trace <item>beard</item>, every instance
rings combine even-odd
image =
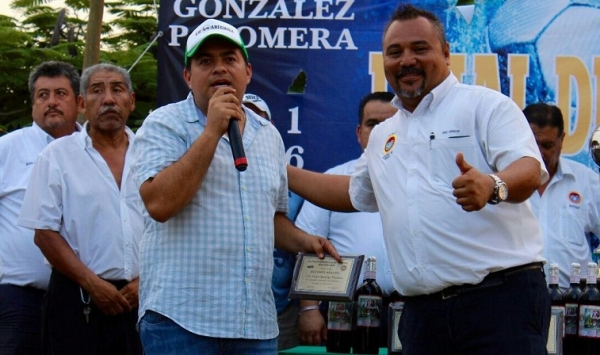
[[[425,82],[423,81],[419,87],[413,90],[404,90],[400,88],[398,93],[400,97],[410,99],[419,97],[424,92],[425,86]]]
[[[410,90],[405,90],[401,88],[401,84],[402,83],[398,82],[398,96],[410,99],[419,97],[423,93],[425,89],[425,72],[421,69],[414,67],[406,67],[408,68],[403,68],[400,72],[396,74],[396,81],[400,79],[404,76],[410,74],[416,74],[421,75],[423,79],[420,85],[416,89]]]

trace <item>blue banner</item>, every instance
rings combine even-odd
[[[358,104],[361,97],[372,91],[389,91],[383,71],[381,48],[382,31],[389,17],[399,1],[347,0],[169,0],[160,2],[159,29],[165,34],[159,39],[158,56],[158,104],[162,105],[185,98],[189,90],[183,78],[183,56],[187,35],[205,19],[214,18],[230,23],[238,28],[247,46],[253,73],[247,92],[259,95],[268,103],[276,125],[283,137],[291,164],[320,172],[361,155],[355,132],[358,121]],[[476,5],[457,7],[455,0],[441,1],[412,1],[416,5],[434,12],[444,23],[451,49],[451,69],[461,82],[491,87],[510,97],[522,108],[527,104],[537,102],[551,102],[560,107],[567,121],[563,155],[595,168],[588,152],[588,139],[600,120],[597,84],[600,73],[600,41],[596,38],[600,25],[600,1],[569,1],[565,0],[541,1],[479,1]]]

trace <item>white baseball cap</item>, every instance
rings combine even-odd
[[[187,65],[188,58],[192,57],[198,49],[207,39],[215,36],[223,38],[231,42],[240,47],[246,60],[248,60],[248,54],[243,41],[237,29],[229,24],[225,23],[225,22],[213,19],[208,19],[198,26],[190,35],[187,40],[185,55],[185,64]]]
[[[270,121],[272,118],[269,108],[265,101],[257,95],[249,93],[248,93],[244,95],[243,99],[243,103],[247,103],[255,106],[260,110],[266,113]]]

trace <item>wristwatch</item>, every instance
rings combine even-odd
[[[491,198],[487,203],[494,205],[507,200],[508,195],[508,188],[505,182],[498,177],[497,175],[493,174],[488,175],[494,180],[495,184],[493,194]]]

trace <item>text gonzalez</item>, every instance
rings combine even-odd
[[[296,0],[291,4],[281,0],[267,10],[265,6],[268,0],[204,0],[198,1],[196,6],[196,0],[187,0],[195,6],[184,6],[182,0],[176,0],[173,5],[174,13],[181,18],[193,17],[199,14],[206,18],[232,18],[298,20],[333,20],[350,21],[354,19],[354,13],[349,11],[355,0],[314,0],[314,6],[308,11],[307,0]],[[248,47],[287,49],[357,50],[349,29],[342,29],[335,38],[330,37],[330,30],[325,28],[279,27],[272,29],[268,27],[260,27],[256,29],[248,26],[242,26],[238,28]],[[172,24],[169,27],[169,46],[182,46],[188,35],[188,26]]]

